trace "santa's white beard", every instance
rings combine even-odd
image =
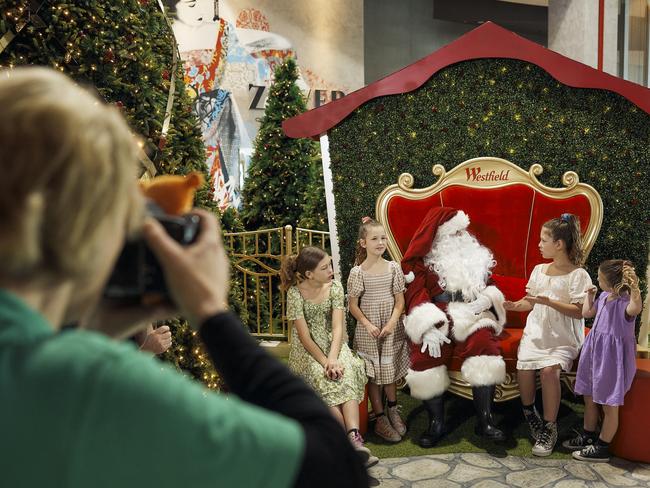
[[[446,291],[462,292],[465,301],[470,301],[476,299],[482,290],[486,288],[486,283],[491,273],[490,271],[496,263],[490,250],[478,242],[475,237],[465,230],[452,235],[437,236],[432,245],[432,249],[424,259],[425,264],[439,276],[439,284]]]

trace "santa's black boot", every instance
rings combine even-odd
[[[421,447],[426,448],[434,447],[437,443],[445,434],[444,423],[444,406],[443,395],[439,395],[429,400],[424,400],[423,403],[429,417],[429,428],[423,432],[420,437],[418,443]]]
[[[505,437],[504,433],[494,425],[494,421],[492,417],[492,409],[495,385],[490,385],[486,386],[472,387],[474,405],[477,413],[477,424],[475,430],[476,434],[487,438],[493,441],[504,441]]]

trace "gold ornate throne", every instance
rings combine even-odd
[[[566,172],[561,180],[565,188],[553,188],[542,185],[536,178],[543,172],[542,165],[534,164],[526,171],[504,159],[485,157],[465,161],[448,172],[440,165],[433,166],[433,174],[439,178],[432,186],[420,189],[413,188],[414,180],[410,174],[404,172],[397,183],[386,188],[379,196],[376,203],[376,214],[387,230],[389,252],[394,260],[399,262],[420,222],[431,207],[444,206],[460,209],[466,212],[470,219],[470,230],[481,242],[492,250],[497,263],[493,271],[493,279],[508,300],[517,300],[525,295],[525,286],[532,268],[543,261],[538,249],[539,231],[545,221],[567,212],[579,215],[587,254],[593,247],[602,223],[603,213],[602,200],[594,188],[580,182],[576,172]],[[497,387],[495,401],[505,401],[519,396],[516,374],[516,356],[527,314],[508,312],[506,327],[500,337],[502,351],[506,364],[506,381]],[[453,356],[449,370],[451,383],[448,391],[466,398],[472,398],[472,389],[460,376],[461,359]],[[568,373],[563,380],[571,387],[576,376]]]

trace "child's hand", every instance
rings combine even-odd
[[[584,290],[584,293],[593,298],[595,295],[597,291],[597,287],[595,285],[591,285]]]
[[[524,304],[518,301],[516,302],[506,300],[506,301],[503,302],[503,306],[506,311],[526,311]]]
[[[338,380],[343,377],[344,369],[337,360],[332,360],[328,358],[328,359],[325,365],[325,376],[331,380]]]
[[[367,331],[372,337],[377,338],[380,336],[381,330],[370,322],[367,323],[369,324],[365,324],[364,327],[365,327]]]
[[[534,305],[534,304],[549,305],[550,301],[550,298],[546,296],[536,296],[526,295],[525,300]]]
[[[396,325],[396,323],[390,323],[390,322],[383,328],[382,328],[378,336],[376,337],[380,338],[383,338],[393,333],[395,329]]]

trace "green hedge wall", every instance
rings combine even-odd
[[[448,170],[468,159],[484,156],[502,157],[527,170],[535,162],[544,167],[540,182],[553,187],[562,187],[561,176],[568,170],[577,171],[581,181],[592,185],[601,195],[605,209],[603,225],[596,244],[589,257],[587,269],[595,280],[598,262],[611,258],[633,259],[643,280],[647,264],[650,217],[650,116],[619,95],[603,90],[571,88],[560,83],[539,67],[520,61],[504,59],[482,59],[455,64],[437,73],[420,88],[412,92],[373,99],[360,107],[330,132],[330,151],[343,277],[345,282],[354,259],[354,248],[360,217],[374,214],[376,197],[386,186],[396,183],[400,173],[409,172],[415,177],[415,188],[430,186],[437,178],[432,175],[432,165],[441,164]]]

